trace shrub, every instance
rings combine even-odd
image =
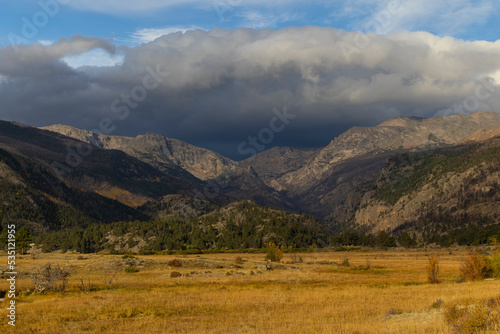
[[[445,310],[444,315],[447,322],[448,322],[455,333],[471,334],[474,333],[495,331],[496,333],[500,328],[500,298],[496,298],[485,302],[477,302],[467,305],[457,305],[459,304],[449,305]]]
[[[125,259],[132,259],[136,257],[132,255],[133,254],[127,253],[123,255],[122,258]]]
[[[443,306],[444,302],[440,299],[436,299],[438,300],[435,300],[431,306],[431,307],[435,309],[439,309]]]
[[[176,271],[172,271],[170,275],[171,278],[174,278],[182,276],[182,275],[181,273]]]
[[[494,254],[491,260],[491,264],[492,274],[495,277],[500,278],[500,241],[499,243],[495,237],[491,241],[495,247],[494,252]]]
[[[167,262],[168,267],[169,266],[174,267],[180,267],[182,266],[182,262],[181,261],[177,259],[174,259]]]
[[[125,272],[130,273],[134,273],[139,272],[139,269],[135,267],[132,266],[130,267],[125,268]]]
[[[439,261],[437,257],[438,256],[432,256],[430,257],[429,258],[429,263],[426,268],[427,270],[428,282],[432,284],[436,284],[440,282],[439,277],[438,279],[439,269]]]
[[[403,314],[403,311],[400,309],[396,308],[393,308],[389,309],[386,313],[386,318],[390,318],[392,316]]]
[[[35,291],[41,293],[52,290],[56,288],[61,292],[65,293],[65,288],[71,274],[70,270],[64,268],[62,269],[58,266],[53,268],[50,263],[38,269],[38,272],[32,275],[32,280],[35,285]],[[57,281],[61,281],[61,285],[56,287]]]
[[[468,255],[462,262],[460,266],[460,271],[463,276],[469,281],[475,281],[483,279],[487,276],[488,272],[488,266],[487,262],[481,254],[475,252]]]
[[[284,255],[283,251],[284,247],[282,246],[281,248],[276,245],[275,243],[269,242],[266,246],[266,255],[265,259],[270,261],[273,262],[280,262]]]
[[[348,267],[350,267],[350,263],[348,258],[346,256],[341,264],[341,266]]]
[[[144,250],[139,253],[142,255],[155,255],[156,253],[154,251],[150,250]]]
[[[500,278],[500,253],[498,253],[494,255],[493,256],[491,263],[493,274],[494,277]]]
[[[290,254],[291,259],[291,263],[299,263],[300,261],[298,254],[292,251]]]

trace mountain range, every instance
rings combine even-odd
[[[500,114],[493,112],[479,112],[469,115],[457,115],[426,118],[396,117],[373,127],[354,127],[335,138],[324,148],[275,147],[242,161],[234,161],[209,150],[153,133],[131,137],[100,134],[63,125],[35,128],[11,122],[0,121],[0,176],[3,219],[18,219],[40,231],[55,230],[72,226],[86,226],[93,223],[126,220],[144,220],[150,217],[205,215],[235,201],[250,200],[257,205],[312,215],[323,221],[330,230],[336,231],[348,228],[361,228],[367,231],[398,233],[410,231],[420,238],[473,224],[491,225],[499,222],[500,206],[499,168],[500,144]]]

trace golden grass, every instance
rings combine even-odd
[[[377,252],[317,253],[299,254],[305,261],[300,264],[283,264],[290,269],[276,269],[259,273],[255,270],[259,264],[264,264],[264,254],[226,254],[177,256],[136,256],[134,266],[141,270],[136,273],[127,273],[122,269],[118,272],[110,289],[104,285],[104,269],[116,262],[125,263],[121,256],[83,255],[85,260],[78,260],[78,254],[39,254],[35,260],[26,255],[19,260],[18,269],[20,273],[29,273],[49,262],[70,268],[73,272],[66,294],[57,293],[20,295],[17,303],[18,311],[17,326],[15,330],[8,326],[5,315],[0,326],[0,332],[13,333],[287,333],[449,333],[450,329],[443,314],[444,306],[459,303],[465,300],[483,300],[500,296],[499,280],[457,284],[453,279],[459,275],[460,258],[467,252],[438,252],[442,284],[428,284],[426,270],[429,255],[423,251],[402,252]],[[81,294],[79,278],[95,283],[96,289],[87,294]],[[28,276],[18,279],[18,289],[33,288]],[[181,267],[169,267],[167,263],[176,257],[184,263]],[[336,266],[332,262],[341,263],[347,255],[351,267]],[[445,303],[442,308],[432,308],[433,303],[439,299]],[[185,276],[174,278],[170,277],[171,271],[178,271]],[[1,280],[0,289],[7,289],[7,281]],[[368,258],[372,269],[363,268]],[[285,253],[284,262],[290,261],[290,255]],[[7,262],[4,254],[0,261]]]

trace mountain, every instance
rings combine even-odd
[[[352,214],[352,223],[372,231],[384,230],[393,232],[410,231],[424,239],[444,234],[458,229],[475,228],[481,230],[487,226],[500,223],[500,136],[477,143],[471,143],[425,152],[417,152],[399,155],[390,158],[371,190],[364,193],[359,206]],[[486,232],[483,237],[487,239]]]
[[[399,117],[388,120],[375,127],[355,127],[336,137],[324,148],[302,148],[276,147],[241,162],[235,162],[216,153],[152,133],[135,137],[109,136],[60,125],[39,129],[8,122],[0,122],[0,194],[2,219],[18,219],[39,231],[54,230],[72,226],[84,227],[104,222],[158,219],[181,217],[185,222],[205,216],[210,221],[222,215],[231,203],[251,200],[255,204],[293,212],[299,211],[322,220],[330,230],[337,231],[354,228],[372,232],[386,231],[396,235],[406,230],[423,240],[462,228],[496,225],[500,214],[499,194],[500,114],[489,112],[472,114],[429,118]],[[226,222],[232,223],[236,216],[231,214]]]
[[[176,175],[189,179],[188,172],[195,183],[195,179],[206,181],[208,193],[216,189],[216,194],[213,199],[221,203],[228,203],[235,200],[251,199],[260,204],[265,204],[271,206],[290,209],[290,204],[274,189],[268,186],[255,172],[251,166],[238,164],[229,159],[209,150],[197,147],[178,140],[168,138],[152,133],[135,137],[129,137],[105,135],[62,125],[52,125],[41,129],[47,130],[73,138],[106,150],[119,150],[169,175]]]
[[[100,134],[85,130],[82,130],[72,127],[59,124],[41,128],[42,129],[52,131],[93,145],[103,149],[112,149],[119,150],[160,170],[166,172],[171,173],[172,169],[188,172],[200,180],[206,180],[215,178],[226,168],[235,164],[233,161],[207,149],[200,148],[178,140],[167,138],[151,132],[144,135],[133,137],[116,136]]]
[[[110,222],[118,220],[148,219],[147,215],[134,208],[152,199],[169,194],[176,193],[192,194],[194,189],[202,189],[202,184],[189,174],[182,172],[190,177],[185,179],[182,174],[166,174],[118,150],[104,150],[56,133],[9,122],[0,121],[0,195],[2,199],[2,222],[11,219],[19,219],[37,229],[56,229],[66,226],[83,226],[96,222]]]
[[[479,130],[490,130],[500,127],[500,114],[492,112],[478,112],[469,116],[463,115],[457,115],[442,117],[421,118],[411,117],[397,117],[384,122],[374,127],[354,127],[337,137],[317,154],[314,159],[300,169],[283,176],[278,181],[285,189],[301,187],[314,179],[321,178],[322,173],[326,172],[336,163],[368,154],[373,155],[396,151],[426,149],[453,145],[458,143]]]
[[[292,168],[266,184],[277,190],[295,206],[304,212],[332,220],[337,224],[346,220],[352,210],[358,206],[362,196],[373,184],[390,156],[407,152],[431,150],[440,147],[454,146],[480,130],[488,131],[500,127],[500,114],[492,112],[478,112],[471,115],[457,115],[442,117],[421,118],[413,117],[397,117],[384,122],[374,127],[354,127],[332,140],[330,144],[318,151],[314,152],[298,164],[299,168]],[[283,158],[278,152],[263,152],[254,159],[258,165],[260,161],[265,160],[267,165],[272,165],[271,161],[278,165]],[[262,179],[266,177],[266,172],[257,168],[256,171]],[[264,155],[266,159],[260,159],[260,155]]]
[[[332,140],[325,148],[315,149],[276,147],[241,162],[234,162],[206,149],[198,148],[183,142],[151,133],[133,138],[98,134],[61,125],[55,125],[45,128],[105,149],[118,149],[170,175],[188,173],[198,179],[206,182],[205,187],[219,203],[227,203],[233,200],[253,199],[260,204],[291,210],[297,209],[321,218],[327,218],[334,225],[347,220],[360,203],[363,194],[373,186],[386,163],[387,159],[393,155],[408,152],[431,150],[440,147],[449,147],[468,140],[493,135],[488,132],[500,128],[500,114],[492,112],[478,112],[471,115],[458,115],[426,118],[410,117],[397,117],[386,121],[374,127],[354,127]]]
[[[254,172],[269,186],[279,191],[283,190],[283,189],[276,180],[286,174],[299,170],[312,160],[320,150],[319,148],[302,148],[280,147],[275,147],[258,154],[251,158],[245,160],[239,163],[240,166],[248,166],[252,167]]]

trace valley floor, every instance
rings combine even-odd
[[[124,258],[118,255],[38,254],[34,257],[27,255],[18,258],[18,291],[23,291],[17,300],[17,320],[15,329],[7,324],[6,312],[7,298],[2,304],[0,332],[9,333],[279,333],[452,333],[444,313],[449,305],[500,298],[500,280],[487,280],[471,283],[456,283],[461,258],[466,254],[466,250],[447,249],[438,251],[417,250],[400,252],[386,251],[327,252],[298,254],[293,260],[303,260],[293,264],[290,253],[272,270],[257,270],[258,265],[265,265],[264,254],[223,254],[176,256],[159,255]],[[71,269],[72,273],[65,294],[58,292],[35,294],[25,291],[33,289],[31,274],[47,263]],[[439,255],[441,284],[427,284],[426,268],[429,255]],[[119,269],[110,287],[104,283],[112,274],[115,267]],[[86,286],[90,282],[93,286],[90,292],[82,293],[81,278]],[[0,257],[0,268],[5,268],[7,259],[4,252]],[[7,290],[8,286],[5,276],[0,282],[0,290]],[[171,277],[173,271],[179,272],[180,276]]]

